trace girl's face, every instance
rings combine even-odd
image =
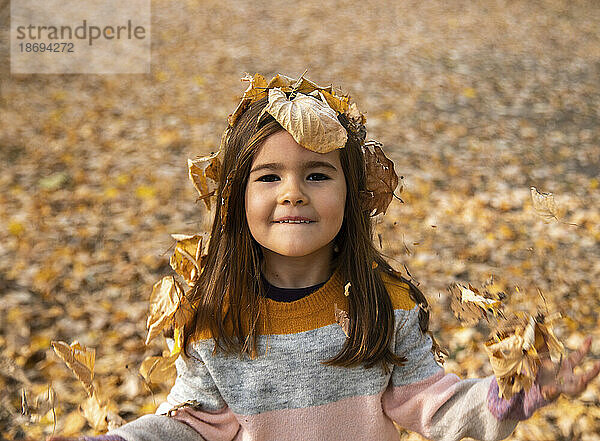
[[[309,151],[298,144],[287,131],[283,130],[268,137],[255,155],[246,187],[245,196],[246,217],[251,234],[261,247],[283,256],[302,257],[329,250],[333,246],[332,242],[342,226],[346,195],[346,185],[338,150],[324,154]]]

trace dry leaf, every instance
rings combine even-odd
[[[193,310],[182,288],[173,276],[165,276],[153,286],[153,290],[150,299],[150,313],[147,320],[148,335],[145,343],[147,344],[164,329],[168,329],[172,327],[180,328],[185,325],[193,313]]]
[[[189,286],[193,286],[202,269],[202,234],[196,234],[194,235],[170,234],[177,242],[174,252],[170,259],[170,264],[173,269],[186,280]]]
[[[155,356],[147,357],[142,363],[139,369],[140,373],[145,380],[150,383],[163,383],[171,381],[176,375],[175,361],[179,357],[179,353],[163,356]]]
[[[220,150],[207,156],[193,159],[188,159],[188,175],[199,194],[198,200],[203,200],[208,210],[211,208],[210,197],[215,194],[221,170],[221,165],[219,157]]]
[[[277,120],[286,131],[292,135],[296,142],[309,150],[320,153],[326,153],[345,146],[347,138],[347,132],[337,118],[336,112],[326,103],[325,98],[321,101],[310,95],[298,94],[290,101],[282,89],[269,89],[269,101],[263,112],[270,114]]]
[[[535,186],[530,187],[533,206],[537,214],[543,217],[547,220],[554,219],[558,220],[557,213],[557,207],[552,193],[545,193],[538,191]]]
[[[465,325],[471,325],[475,324],[482,318],[489,322],[489,313],[494,317],[503,317],[502,310],[503,306],[501,300],[505,297],[504,293],[492,293],[486,290],[481,293],[469,283],[468,288],[461,284],[455,282],[447,288],[451,295],[451,308],[455,316]],[[490,286],[488,281],[484,287]]]
[[[83,415],[93,429],[99,432],[103,432],[120,426],[124,424],[124,420],[118,415],[116,407],[110,400],[99,398],[96,392],[92,396],[88,397],[80,407]]]
[[[75,340],[70,346],[66,343],[61,341],[52,341],[51,344],[56,353],[67,365],[74,373],[76,377],[80,380],[89,396],[93,395],[94,387],[92,383],[94,374],[95,353],[95,349],[89,349],[82,346]]]
[[[394,165],[392,161],[387,158],[381,148],[382,144],[376,141],[368,141],[363,148],[365,159],[366,176],[367,180],[366,185],[367,192],[362,194],[363,199],[362,203],[365,210],[374,215],[381,213],[385,213],[394,195],[394,191],[398,184],[398,177],[394,170]]]
[[[347,312],[338,308],[336,303],[334,306],[334,312],[336,321],[340,326],[347,337],[349,337],[350,329],[350,321],[349,316]]]
[[[539,353],[547,347],[552,359],[560,358],[564,352],[564,347],[556,337],[549,324],[545,323],[544,317],[540,315],[536,317],[524,315],[516,315],[504,323],[493,332],[491,338],[485,342],[485,349],[488,355],[499,386],[499,396],[509,399],[515,394],[522,390],[528,390],[532,385],[536,377],[540,364]]]
[[[21,414],[27,417],[30,423],[38,423],[44,419],[52,411],[52,420],[55,424],[56,419],[55,410],[55,403],[56,395],[53,389],[49,386],[45,391],[37,395],[33,403],[34,404],[29,403],[27,397],[27,393],[25,389],[21,389]]]
[[[345,296],[349,296],[350,292],[351,283],[349,282],[345,285],[344,290],[344,294]]]

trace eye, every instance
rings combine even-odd
[[[273,174],[267,174],[269,175],[264,175],[258,178],[257,181],[266,182],[273,182],[279,180],[279,178],[277,175]]]
[[[312,181],[321,181],[330,179],[329,176],[326,175],[322,173],[311,173],[307,178],[307,180]]]

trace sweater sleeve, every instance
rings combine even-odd
[[[402,427],[420,434],[432,440],[447,441],[457,441],[465,437],[470,437],[484,441],[494,441],[506,438],[516,428],[517,420],[505,418],[501,419],[494,415],[488,407],[487,398],[494,377],[462,380],[454,374],[448,374],[437,364],[431,351],[432,339],[420,330],[418,319],[419,308],[416,306],[409,311],[400,311],[400,319],[397,326],[395,349],[397,354],[405,356],[408,360],[402,367],[394,366],[389,384],[382,397],[382,406],[386,415]]]
[[[224,401],[198,351],[190,344],[188,348],[189,357],[182,355],[176,360],[177,378],[165,402],[159,405],[154,415],[146,415],[109,432],[108,435],[118,435],[126,441],[231,441],[236,435],[240,427],[236,417]],[[167,339],[167,343],[171,349],[173,343],[172,339]]]

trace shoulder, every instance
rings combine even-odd
[[[380,273],[382,280],[391,299],[393,308],[396,309],[410,310],[414,308],[416,304],[414,300],[411,298],[410,291],[410,287],[401,277],[382,271]]]

